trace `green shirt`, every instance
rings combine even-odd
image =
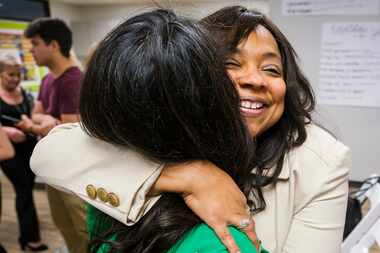
[[[211,228],[205,224],[201,224],[194,227],[194,228],[184,235],[184,237],[175,244],[167,253],[227,253],[228,251]],[[258,253],[254,245],[244,233],[232,226],[229,226],[229,230],[239,248],[241,253]],[[93,239],[94,235],[93,233],[94,231],[96,222],[95,221],[98,216],[100,212],[95,208],[89,205],[87,207],[87,223],[90,239]],[[109,245],[104,244],[98,249],[97,253],[109,253]],[[102,231],[98,229],[107,229],[108,227],[106,223],[103,228],[96,227],[97,231]],[[265,249],[261,248],[259,253],[268,253]]]

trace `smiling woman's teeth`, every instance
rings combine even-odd
[[[260,109],[264,106],[263,103],[259,102],[245,101],[241,101],[240,105],[242,108],[251,109]]]

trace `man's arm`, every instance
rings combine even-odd
[[[64,81],[60,87],[59,94],[59,99],[60,103],[59,105],[60,117],[61,123],[74,123],[80,121],[78,108],[79,106],[79,93],[81,82],[81,76],[74,76],[70,78],[65,78]]]
[[[41,123],[43,116],[45,113],[45,109],[44,111],[43,105],[41,101],[37,100],[35,103],[34,107],[32,111],[32,118],[33,122],[37,123]]]
[[[59,121],[53,117],[49,115],[44,115],[42,114],[38,116],[38,119],[39,123],[34,122],[33,120],[26,115],[22,115],[20,122],[18,122],[15,126],[19,129],[26,133],[31,133],[37,135],[45,136],[50,130],[58,124],[59,124]]]
[[[60,119],[61,117],[61,123],[72,123],[79,122],[80,118],[78,114],[61,114]]]
[[[32,111],[31,124],[29,123],[30,124],[25,123],[26,119],[23,119],[24,122],[20,122],[21,127],[23,123],[24,123],[26,130],[31,132],[37,135],[45,136],[51,129],[59,123],[59,120],[51,116],[46,114],[45,110],[41,101],[37,100],[34,105],[34,107]]]

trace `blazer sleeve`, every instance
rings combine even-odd
[[[105,213],[127,225],[133,225],[152,207],[159,197],[148,198],[147,194],[161,172],[163,165],[150,160],[133,150],[116,146],[89,136],[85,133],[79,124],[64,124],[55,128],[36,145],[30,162],[33,172],[45,182],[50,185],[59,189],[76,195]],[[100,190],[106,196],[112,195],[115,201],[111,202],[106,198],[101,198]]]
[[[296,186],[294,190],[295,198],[293,217],[287,239],[282,249],[282,253],[318,253],[322,252],[327,253],[335,253],[340,252],[340,246],[342,241],[345,219],[348,191],[348,176],[351,165],[351,158],[349,149],[337,140],[336,140],[323,147],[307,147],[297,155],[297,160],[295,164],[298,168],[291,172],[296,174],[294,177]],[[323,142],[323,139],[319,138],[318,142]]]

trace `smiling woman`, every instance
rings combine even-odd
[[[214,42],[200,25],[181,17],[168,10],[159,9],[132,17],[118,26],[101,41],[92,55],[82,84],[80,106],[82,125],[90,136],[122,148],[131,148],[141,151],[155,161],[171,164],[195,160],[210,160],[219,166],[223,173],[230,175],[246,188],[245,194],[253,194],[254,188],[251,171],[253,162],[254,144],[239,113],[239,97],[224,68],[224,64],[215,49]],[[166,193],[139,222],[131,226],[115,221],[109,223],[109,229],[98,229],[106,224],[100,215],[95,217],[89,212],[89,232],[96,239],[90,246],[91,252],[163,253],[168,252],[208,252],[223,251],[224,247],[210,228],[188,209],[181,195]],[[88,196],[110,204],[116,207],[121,204],[116,192],[107,190],[115,185],[111,182],[110,187],[101,187],[96,183],[86,187]],[[265,252],[257,243],[256,247],[236,228],[230,228],[233,235],[238,238],[246,253]],[[244,228],[252,223],[248,213],[243,213],[244,221],[239,225]],[[31,162],[36,167],[36,160],[34,155]]]
[[[138,157],[139,165],[104,147],[98,147],[91,163],[84,164],[80,151],[91,148],[82,130],[72,126],[58,129],[40,144],[34,157],[36,173],[52,183],[83,196],[83,192],[72,185],[70,175],[63,181],[54,181],[55,175],[50,175],[52,167],[61,167],[63,172],[70,168],[76,168],[75,179],[91,184],[103,182],[105,178],[93,176],[104,170],[104,164],[119,164],[121,169],[114,169],[107,179],[111,192],[118,192],[121,199],[127,200],[116,209],[95,201],[87,200],[106,213],[128,225],[137,223],[163,192],[181,193],[189,208],[211,227],[231,253],[236,253],[238,249],[227,227],[232,224],[244,231],[255,244],[259,243],[258,236],[271,253],[291,252],[296,253],[339,253],[342,236],[348,189],[348,172],[351,165],[349,149],[329,133],[314,123],[311,116],[315,103],[310,84],[298,66],[296,53],[287,39],[275,25],[261,13],[239,6],[225,7],[199,22],[214,39],[220,55],[240,97],[240,110],[257,145],[251,179],[255,189],[250,188],[224,173],[214,163],[200,159],[186,163],[149,163],[134,151],[129,149],[124,152]],[[62,159],[53,158],[49,146],[59,146],[69,142],[74,146]],[[227,135],[222,135],[223,145],[232,145]],[[245,223],[248,210],[255,223]],[[227,121],[219,125],[225,127]],[[247,200],[242,193],[249,196]],[[75,138],[70,136],[75,132]],[[253,232],[256,226],[257,234]]]
[[[283,69],[281,55],[276,42],[272,34],[264,27],[259,25],[256,30],[250,33],[237,47],[232,54],[227,57],[225,63],[229,76],[234,82],[240,96],[241,104],[240,108],[242,114],[245,118],[252,135],[256,136],[263,132],[275,124],[283,114],[285,101],[286,85],[284,79]]]

